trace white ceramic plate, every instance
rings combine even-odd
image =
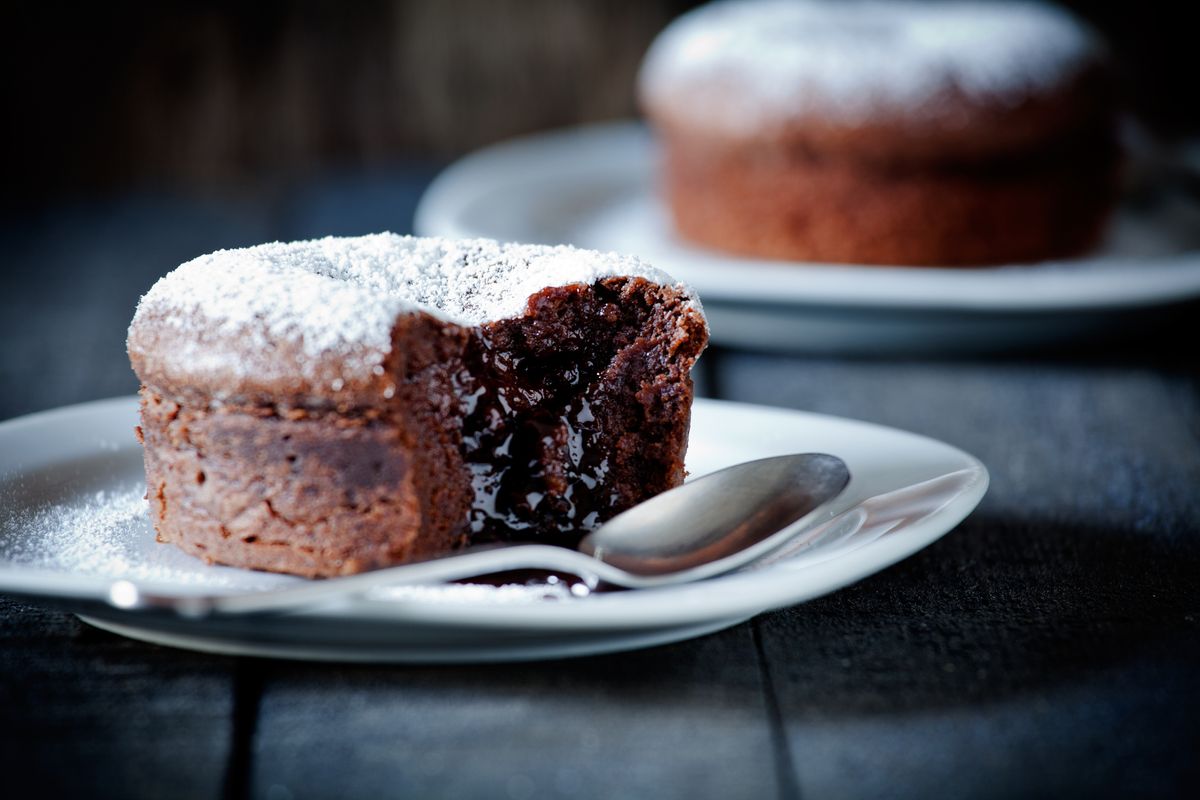
[[[636,123],[613,123],[533,136],[497,145],[466,157],[439,175],[421,200],[414,225],[420,234],[559,244],[635,253],[696,288],[708,309],[714,342],[757,347],[849,352],[997,349],[1087,336],[1200,297],[1200,209],[1180,197],[1141,194],[1121,208],[1102,247],[1090,257],[1061,262],[977,269],[911,268],[774,262],[735,257],[689,245],[675,238],[654,189],[656,149],[646,127]]]
[[[853,476],[830,521],[808,538],[808,546],[742,572],[686,586],[576,596],[559,584],[512,587],[445,585],[402,588],[297,614],[253,618],[225,616],[196,620],[160,613],[119,611],[106,605],[112,581],[129,580],[148,590],[165,593],[267,591],[302,579],[207,565],[170,546],[155,543],[145,501],[140,448],[134,439],[136,400],[121,398],[55,410],[0,423],[0,591],[48,600],[83,613],[89,622],[125,635],[169,645],[227,653],[335,660],[464,661],[536,659],[627,649],[683,639],[726,627],[763,611],[802,602],[864,578],[912,554],[948,532],[976,506],[987,488],[987,471],[976,459],[944,443],[893,429],[821,415],[703,400],[696,402],[688,463],[696,476],[737,462],[792,452],[822,451],[837,454],[847,462]]]

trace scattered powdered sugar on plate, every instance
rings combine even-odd
[[[125,575],[132,562],[133,530],[146,520],[146,504],[143,487],[121,491],[97,491],[90,499],[33,508],[20,508],[5,516],[0,524],[0,560],[22,566],[77,572],[81,574]]]
[[[168,587],[173,586],[190,593],[203,589],[238,591],[264,591],[302,582],[296,577],[205,564],[175,547],[155,540],[142,484],[128,488],[103,490],[33,507],[7,502],[8,510],[0,515],[0,566],[22,567]],[[576,599],[589,593],[585,586],[547,575],[546,579],[504,584],[446,584],[391,587],[370,592],[370,600],[419,604],[522,604]]]
[[[544,580],[496,585],[462,583],[400,586],[374,590],[368,594],[371,600],[406,601],[422,603],[497,604],[523,604],[567,600],[586,596],[592,592],[583,583],[573,583],[551,575]]]
[[[0,518],[0,562],[27,567],[139,582],[213,587],[268,588],[278,584],[277,576],[263,575],[264,580],[256,580],[253,573],[210,567],[173,547],[157,543],[149,519],[144,484],[128,488],[96,491],[93,495],[80,495],[65,501],[34,507],[18,508]]]

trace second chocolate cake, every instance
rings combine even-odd
[[[1091,30],[1064,10],[1042,3],[938,2],[820,2],[816,0],[753,0],[705,4],[675,21],[654,41],[638,81],[642,103],[663,144],[661,183],[676,231],[688,241],[731,253],[789,261],[922,266],[969,266],[1037,261],[1078,255],[1097,245],[1117,196],[1120,157],[1116,136],[1118,114],[1111,70],[1103,44]]]

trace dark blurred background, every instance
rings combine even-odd
[[[430,180],[454,158],[483,145],[520,134],[636,114],[633,84],[648,42],[674,17],[697,4],[680,0],[363,0],[356,2],[119,2],[80,4],[43,0],[8,5],[0,82],[5,117],[0,206],[0,418],[137,390],[124,347],[125,331],[140,294],[177,265],[204,252],[265,242],[382,231],[410,232],[414,208]],[[1200,134],[1200,106],[1188,5],[1149,0],[1113,4],[1075,0],[1074,8],[1109,36],[1118,57],[1126,96],[1156,134],[1166,139]],[[1155,349],[1125,344],[1140,359]]]
[[[356,2],[112,2],[106,3],[20,2],[9,5],[2,70],[6,175],[2,185],[4,206],[29,209],[66,197],[101,194],[131,187],[208,192],[235,187],[277,185],[332,169],[370,168],[407,162],[442,163],[481,145],[525,132],[635,114],[632,86],[637,66],[650,40],[671,18],[697,4],[678,0],[365,0]],[[1154,130],[1168,139],[1200,132],[1191,3],[1074,1],[1068,4],[1108,36],[1119,59],[1127,98]]]

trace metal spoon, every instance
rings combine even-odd
[[[215,614],[243,614],[294,611],[323,602],[359,595],[369,590],[407,584],[442,582],[523,569],[536,569],[563,572],[628,588],[644,588],[695,581],[735,570],[781,547],[798,533],[833,516],[829,504],[843,491],[851,476],[843,460],[827,454],[797,454],[751,461],[714,472],[656,496],[616,516],[583,538],[577,551],[538,543],[474,547],[440,558],[271,591],[229,595],[163,595],[145,592],[129,581],[118,581],[109,589],[109,604],[121,609],[167,609],[192,618]]]

